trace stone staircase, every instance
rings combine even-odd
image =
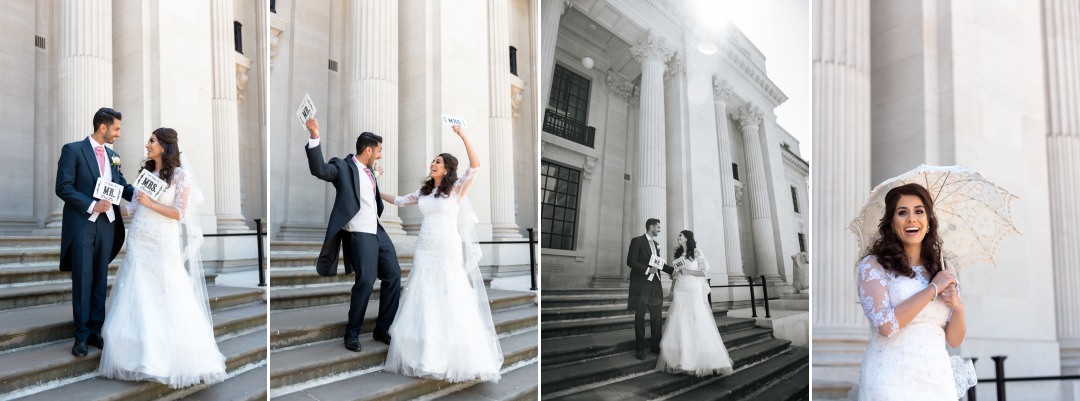
[[[657,355],[648,352],[646,360],[636,360],[634,353],[633,313],[626,310],[627,289],[544,290],[542,294],[541,329],[543,363],[541,389],[544,400],[635,400],[658,399],[721,400],[809,400],[809,353],[806,347],[792,347],[789,341],[774,338],[770,329],[757,327],[754,320],[728,317],[725,308],[713,306],[716,323],[735,365],[735,373],[725,377],[714,376],[699,378],[687,375],[675,375],[654,371]],[[664,312],[666,319],[668,305],[665,301]]]
[[[279,241],[271,243],[271,276],[270,397],[276,400],[303,400],[322,399],[345,400],[402,400],[415,398],[453,400],[532,400],[537,398],[538,351],[536,298],[534,293],[488,289],[494,321],[504,354],[503,377],[498,383],[453,383],[402,376],[381,371],[388,346],[371,338],[377,312],[380,283],[376,282],[360,338],[362,353],[345,350],[342,341],[354,275],[318,276],[313,265],[321,243],[313,242]],[[403,286],[407,286],[412,261],[410,256],[400,256]]]
[[[88,357],[76,358],[70,354],[73,338],[70,273],[58,271],[60,237],[11,237],[0,239],[0,399],[39,400],[167,400],[183,398],[202,400],[260,400],[266,397],[266,331],[267,315],[263,289],[231,287],[214,285],[214,274],[207,274],[208,292],[219,349],[227,357],[226,366],[229,376],[225,381],[212,385],[198,385],[176,390],[155,382],[131,382],[106,379],[95,374],[102,351],[90,346]],[[122,252],[110,266],[110,287],[123,256]]]

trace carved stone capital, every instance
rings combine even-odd
[[[638,87],[628,80],[623,78],[609,69],[606,74],[605,81],[606,81],[607,89],[613,94],[629,102],[638,95]]]
[[[598,157],[586,155],[585,160],[583,167],[583,179],[590,180],[593,173],[598,163]]]
[[[630,48],[631,54],[637,62],[643,63],[651,59],[656,59],[665,64],[670,57],[674,54],[674,50],[669,47],[663,37],[657,36],[652,31],[648,31],[646,37]]]
[[[753,104],[746,104],[738,110],[736,117],[744,129],[748,127],[756,127],[761,124],[763,117],[761,109]]]
[[[269,55],[269,68],[271,72],[273,70],[282,36],[283,33],[287,27],[287,22],[274,14],[271,14],[268,18],[270,23],[268,39]]]
[[[236,61],[236,78],[237,100],[241,102],[245,100],[244,90],[249,79],[248,72],[252,65],[251,60],[239,53],[233,53]]]
[[[722,79],[714,75],[713,79],[714,99],[719,102],[727,103],[734,97],[733,86],[728,81]]]

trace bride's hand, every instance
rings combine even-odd
[[[955,285],[957,281],[956,280],[954,272],[950,269],[941,270],[933,279],[932,283],[937,285],[938,295],[942,294],[946,288],[950,285]]]
[[[452,125],[452,130],[460,137],[464,138],[466,135],[464,129],[459,125]]]
[[[955,312],[962,312],[963,308],[962,300],[956,288],[956,284],[950,284],[945,290],[941,292],[941,297],[948,307]]]
[[[153,199],[149,197],[146,193],[140,191],[137,195],[137,201],[144,206],[149,207],[154,203]]]

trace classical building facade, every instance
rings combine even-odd
[[[936,2],[815,0],[813,67],[814,244],[813,249],[813,362],[815,399],[843,399],[858,381],[859,367],[870,329],[857,303],[854,268],[861,253],[847,228],[874,185],[923,163],[970,166],[1020,197],[1014,202],[1015,219],[1023,236],[1008,238],[996,256],[997,264],[960,272],[968,330],[964,354],[978,358],[976,369],[980,378],[994,378],[992,355],[1005,355],[1007,376],[1076,375],[1080,370],[1080,198],[1080,62],[1080,37],[1076,32],[1080,3],[1074,0],[1002,3],[967,1]],[[1080,382],[1047,382],[1008,383],[1009,399],[1080,399]],[[980,399],[994,391],[992,384],[979,386]]]
[[[333,200],[334,188],[310,175],[304,151],[308,134],[294,114],[305,94],[316,104],[326,158],[355,153],[355,141],[360,132],[369,131],[384,137],[382,165],[386,173],[378,179],[381,190],[387,193],[403,194],[415,191],[428,173],[429,160],[443,151],[459,156],[461,173],[467,160],[461,142],[441,120],[443,114],[463,117],[483,168],[468,196],[480,219],[482,240],[523,240],[529,228],[536,228],[536,136],[538,120],[535,110],[536,76],[533,53],[538,39],[531,33],[537,18],[535,0],[501,0],[460,2],[322,0],[318,1],[278,1],[269,17],[270,67],[270,176],[275,177],[270,189],[271,205],[270,238],[283,241],[322,241]],[[388,206],[381,221],[393,238],[400,254],[411,254],[411,243],[418,231],[421,217],[418,209]],[[529,250],[523,245],[486,247],[483,266],[495,274],[529,269]]]
[[[92,131],[92,116],[99,107],[111,107],[123,113],[122,135],[112,147],[123,157],[123,173],[133,181],[145,154],[144,146],[154,128],[165,126],[177,129],[182,147],[200,181],[207,200],[200,211],[207,232],[250,232],[254,227],[253,219],[265,217],[265,98],[261,57],[266,54],[257,15],[259,1],[158,2],[90,0],[80,1],[21,0],[7,3],[0,19],[0,66],[5,84],[0,87],[5,122],[0,133],[5,142],[0,163],[9,172],[0,199],[0,233],[7,235],[59,235],[62,203],[54,193],[56,166],[62,144],[86,138]],[[254,266],[255,242],[250,236],[208,240],[203,252],[211,267]]]
[[[542,288],[559,289],[626,286],[629,270],[624,263],[630,239],[643,234],[648,217],[662,220],[661,250],[670,260],[680,230],[693,230],[700,248],[708,255],[712,284],[746,284],[746,276],[766,276],[773,290],[792,292],[793,256],[809,247],[808,163],[798,152],[798,142],[778,124],[773,110],[788,99],[766,74],[765,57],[734,25],[714,25],[684,7],[683,2],[653,1],[630,2],[601,0],[542,1],[542,38],[541,61],[544,82],[541,178]],[[749,299],[748,291],[713,291],[714,303]]]

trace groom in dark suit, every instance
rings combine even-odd
[[[108,271],[108,266],[120,251],[125,237],[124,228],[119,206],[93,197],[96,181],[101,178],[123,186],[122,197],[131,202],[134,188],[126,182],[121,172],[118,154],[104,145],[113,143],[121,134],[121,113],[109,108],[100,108],[93,117],[94,132],[85,139],[64,145],[58,162],[55,190],[56,195],[64,201],[61,239],[60,270],[72,272],[72,305],[76,339],[71,353],[79,358],[88,354],[87,344],[102,348],[104,344],[100,331],[104,322]]]
[[[350,306],[344,340],[345,348],[357,352],[362,350],[358,339],[376,276],[381,280],[379,314],[373,334],[375,340],[389,344],[391,340],[389,330],[398,309],[400,293],[400,270],[394,246],[379,220],[384,208],[379,189],[371,169],[375,161],[381,159],[382,137],[365,131],[356,140],[356,154],[324,162],[320,141],[318,122],[310,118],[306,125],[310,135],[306,150],[310,172],[313,176],[333,184],[336,189],[336,196],[321,251],[316,264],[317,272],[323,276],[337,275],[338,253],[342,250],[346,275],[356,270],[355,283],[352,288]]]
[[[656,239],[660,231],[660,220],[653,218],[646,220],[646,231],[645,235],[633,238],[630,245],[627,257],[627,265],[631,268],[628,309],[635,311],[635,342],[636,358],[640,360],[645,359],[645,312],[650,314],[651,339],[650,350],[654,353],[659,353],[659,345],[663,324],[662,310],[663,290],[660,281],[660,271],[671,274],[674,269],[665,263],[658,267],[652,267],[649,262],[653,256],[665,259],[660,250],[659,244]]]

